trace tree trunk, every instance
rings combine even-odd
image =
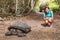
[[[18,10],[18,0],[16,0],[16,12],[15,10],[16,14]]]
[[[34,4],[33,0],[31,0],[31,11],[33,9],[34,5]]]

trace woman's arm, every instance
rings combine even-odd
[[[45,20],[46,19],[45,14],[44,12],[43,16],[43,20]]]
[[[54,18],[53,15],[53,11],[51,11],[52,17],[51,15],[52,20]]]
[[[52,15],[52,19],[54,19],[53,14]]]

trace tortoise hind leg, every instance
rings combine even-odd
[[[20,37],[26,36],[26,34],[19,30],[17,30],[17,36]]]

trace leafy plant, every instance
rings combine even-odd
[[[49,3],[49,5],[48,5],[51,10],[55,11],[59,9],[59,5],[58,4],[55,0],[51,0]]]
[[[36,10],[39,11],[40,9],[40,0],[35,0],[35,4],[33,10],[36,11]]]

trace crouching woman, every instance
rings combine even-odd
[[[46,7],[44,11],[43,18],[44,21],[46,25],[52,26],[53,16],[53,11],[48,8],[50,7]]]

